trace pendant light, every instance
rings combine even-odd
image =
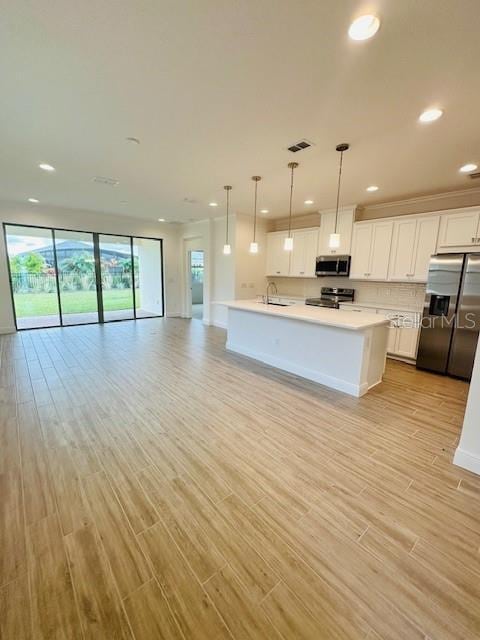
[[[231,255],[231,246],[229,243],[229,197],[232,186],[228,185],[225,185],[224,188],[226,192],[226,238],[225,243],[223,247],[223,255]]]
[[[340,247],[340,235],[337,231],[338,217],[340,196],[341,180],[342,169],[343,159],[343,153],[349,149],[349,144],[343,143],[336,146],[336,151],[341,153],[340,154],[339,171],[338,178],[337,195],[336,202],[335,223],[334,232],[330,234],[329,239],[329,248],[335,249]]]
[[[253,254],[258,254],[258,244],[256,241],[256,228],[257,206],[257,193],[258,183],[261,179],[261,176],[252,176],[252,179],[255,183],[254,209],[254,216],[253,237],[253,241],[250,243],[249,252]]]
[[[284,244],[284,251],[293,251],[293,238],[291,234],[291,228],[292,206],[293,191],[294,177],[294,170],[300,165],[296,162],[290,162],[287,167],[291,169],[290,197],[289,206],[289,220],[288,235],[285,239]]]

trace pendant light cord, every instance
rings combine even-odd
[[[341,183],[341,179],[343,160],[343,151],[341,151],[340,156],[339,170],[338,181],[337,192],[336,205],[335,224],[334,233],[338,232],[337,231],[337,225],[338,217],[339,205],[340,193]]]
[[[255,186],[254,207],[254,223],[253,238],[253,242],[257,241],[256,240],[256,227],[257,207],[257,196],[258,180],[255,180]]]
[[[294,162],[292,162],[288,165],[291,169],[291,177],[290,190],[289,213],[289,220],[288,233],[288,237],[291,237],[291,228],[292,206],[293,197],[294,175],[294,170],[298,165],[298,163]]]
[[[229,222],[229,194],[232,187],[228,185],[227,184],[224,188],[226,192],[226,244],[230,244],[228,242]]]

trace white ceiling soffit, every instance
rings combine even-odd
[[[233,184],[232,209],[251,213],[253,197],[251,175],[260,174],[259,209],[267,208],[274,217],[288,212],[289,171],[286,164],[293,159],[301,164],[296,172],[295,209],[298,213],[334,206],[338,157],[334,145],[345,140],[352,146],[344,158],[343,202],[373,203],[423,193],[476,186],[457,170],[464,163],[480,161],[480,86],[477,61],[480,56],[480,2],[476,0],[376,0],[367,7],[381,18],[381,28],[373,39],[356,43],[347,37],[348,24],[366,8],[357,0],[262,0],[143,1],[111,0],[60,3],[51,0],[35,3],[20,1],[4,4],[0,22],[0,75],[2,150],[0,156],[1,198],[26,202],[29,197],[39,198],[40,203],[180,221],[222,214],[224,202],[223,184]],[[422,126],[417,120],[420,113],[430,106],[440,106],[445,112],[439,121]],[[292,155],[286,148],[302,138],[314,143],[312,147]],[[92,181],[96,175],[120,181],[115,187]],[[40,162],[52,163],[57,172],[49,173],[37,169]],[[374,194],[364,191],[371,184],[381,187]],[[137,138],[141,144],[126,141],[127,136]],[[213,200],[221,206],[208,207]]]

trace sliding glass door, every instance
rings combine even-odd
[[[116,320],[134,319],[134,311],[133,266],[132,256],[131,237],[99,234],[99,253],[101,276],[101,286],[104,322]]]
[[[62,318],[63,325],[94,323],[99,321],[94,248],[94,237],[92,233],[88,233],[72,231],[55,231],[55,244],[58,269],[58,277]]]
[[[40,328],[163,316],[164,310],[162,252],[162,240],[115,235],[4,224],[5,236],[9,262],[10,281],[17,329]]]
[[[11,288],[15,311],[17,327],[23,329],[60,326],[61,322],[60,318],[58,288],[56,268],[54,236],[52,229],[47,229],[8,225],[5,229],[5,234],[9,265]]]

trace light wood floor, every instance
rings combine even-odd
[[[37,331],[0,338],[0,635],[3,640],[84,639],[282,639],[455,640],[480,637],[480,478],[451,466],[468,388],[465,383],[416,371],[408,365],[389,362],[384,384],[358,400],[225,352],[223,331],[180,319],[155,320]]]

